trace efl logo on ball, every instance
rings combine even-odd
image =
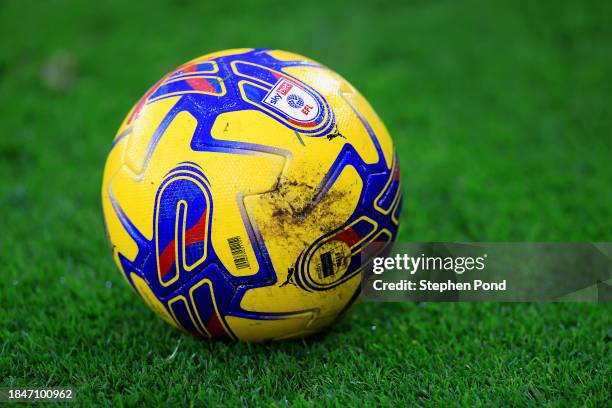
[[[313,121],[319,114],[320,108],[316,99],[309,91],[297,84],[287,79],[281,78],[274,86],[263,99],[263,103],[270,107],[279,113],[285,115],[289,118],[297,121],[307,123]]]

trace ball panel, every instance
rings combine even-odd
[[[110,199],[111,180],[123,165],[122,161],[128,138],[124,138],[114,145],[108,155],[107,161],[105,167],[103,177],[102,205],[106,231],[109,241],[111,242],[113,257],[119,266],[119,260],[117,256],[119,249],[128,258],[133,260],[137,255],[138,251],[138,247],[123,225]]]
[[[280,61],[293,62],[300,65],[320,65],[320,63],[314,60],[304,56],[294,53],[286,51],[280,50],[268,50],[267,54],[276,60]]]
[[[168,312],[165,306],[160,302],[155,294],[151,290],[145,281],[141,277],[134,273],[132,273],[130,277],[136,290],[147,305],[164,320],[176,328],[180,328],[176,321]]]
[[[190,65],[195,63],[199,63],[209,61],[220,57],[237,55],[244,54],[248,53],[253,51],[253,48],[237,48],[233,49],[230,49],[218,51],[206,54],[202,56],[193,59],[189,61],[183,65]]]
[[[328,103],[331,108],[334,112],[335,122],[335,129],[331,133],[332,139],[338,139],[334,143],[342,142],[351,144],[366,163],[371,165],[379,160],[375,142],[370,136],[360,120],[355,114],[352,106],[348,103],[344,94],[341,90],[347,87],[343,78],[330,75],[329,69],[322,67],[300,67],[284,67],[283,71],[303,81],[318,90]],[[346,138],[350,134],[350,140]],[[381,138],[378,134],[376,138]]]
[[[303,337],[311,332],[306,329],[316,316],[315,312],[304,312],[294,316],[277,319],[261,319],[255,320],[251,318],[247,318],[235,316],[227,316],[226,320],[235,335],[240,339],[244,341],[252,341],[279,340],[297,337]]]
[[[376,143],[379,145],[384,157],[387,169],[391,168],[393,157],[395,151],[391,137],[384,124],[368,102],[358,91],[351,87],[352,88],[350,92],[342,92],[344,99],[353,107],[355,115],[361,118],[362,122],[366,124],[370,129],[371,133],[375,136]]]
[[[109,187],[108,193],[120,205],[128,218],[146,239],[151,240],[153,236],[153,217],[155,198],[160,185],[166,174],[182,161],[197,159],[195,154],[189,147],[189,142],[195,131],[197,124],[195,118],[187,112],[181,112],[165,129],[163,136],[155,140],[155,131],[160,127],[148,126],[143,122],[148,115],[134,125],[138,129],[129,135],[127,148],[122,159],[122,164],[116,174],[107,179]],[[140,143],[132,141],[136,138]]]
[[[354,168],[347,167],[318,203],[310,208],[294,211],[291,206],[283,197],[283,191],[296,186],[282,187],[269,193],[245,197],[245,207],[252,223],[257,225],[271,262],[280,284],[251,289],[246,294],[240,305],[244,310],[256,310],[266,312],[280,311],[285,312],[316,308],[336,307],[335,302],[341,298],[340,293],[321,294],[308,292],[297,286],[291,271],[300,255],[312,243],[331,230],[338,228],[346,222],[354,211],[359,199],[361,188],[361,182]],[[302,190],[310,190],[309,186]]]

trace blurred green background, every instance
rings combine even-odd
[[[342,74],[368,98],[394,136],[401,163],[405,202],[399,240],[412,241],[610,241],[612,226],[612,140],[611,135],[612,3],[603,1],[488,2],[484,1],[252,2],[167,1],[125,2],[1,0],[0,5],[0,116],[2,123],[0,153],[0,386],[73,386],[81,403],[134,404],[314,404],[523,405],[535,403],[605,405],[610,397],[612,320],[610,304],[362,304],[326,334],[307,341],[256,346],[203,342],[171,330],[126,287],[112,261],[105,238],[99,198],[103,163],[116,129],[131,106],[163,73],[196,56],[224,48],[272,46],[312,57]]]

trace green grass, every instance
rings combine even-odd
[[[208,51],[244,46],[264,46],[291,50],[315,58],[343,74],[367,96],[394,135],[401,163],[406,198],[399,240],[412,241],[610,241],[612,228],[611,110],[612,32],[610,2],[524,2],[518,5],[450,1],[346,4],[334,1],[264,6],[239,2],[166,1],[130,2],[4,1],[0,3],[0,117],[3,122],[0,151],[0,386],[74,386],[81,404],[210,404],[391,405],[607,405],[612,391],[612,321],[610,304],[362,304],[325,334],[308,341],[254,346],[201,341],[171,330],[126,287],[114,265],[105,240],[99,196],[103,163],[115,130],[128,109],[153,82],[176,65]]]

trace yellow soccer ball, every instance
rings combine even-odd
[[[311,59],[283,51],[266,49],[234,49],[201,56],[175,69],[151,87],[125,118],[113,142],[104,171],[102,191],[103,210],[114,259],[126,280],[153,310],[173,326],[203,337],[257,341],[295,338],[312,334],[330,325],[359,298],[363,268],[377,249],[395,240],[401,203],[398,165],[391,138],[381,120],[361,94],[339,75]]]

